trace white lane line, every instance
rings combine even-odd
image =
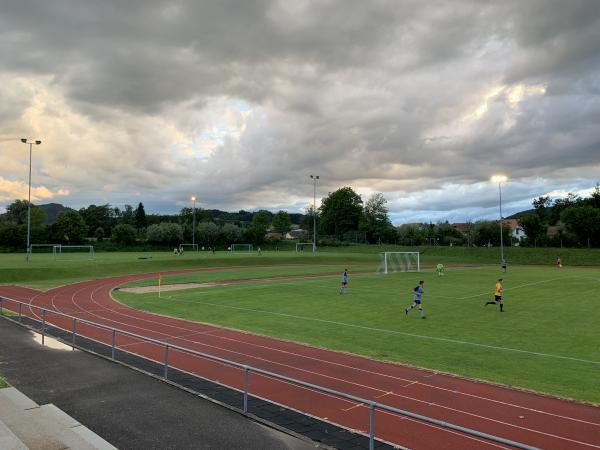
[[[481,415],[458,409],[435,403],[426,401],[416,398],[393,393],[392,395],[400,397],[420,403],[441,408],[486,420],[508,426],[558,439],[597,448],[600,448],[600,446],[583,442],[541,431],[494,419]],[[337,377],[331,376],[286,364],[259,357],[253,355],[216,346],[200,342],[190,341],[198,345],[208,347],[228,353],[232,353],[238,355],[272,364],[277,365],[304,372],[314,375],[330,379],[384,393],[385,391],[381,389],[347,380]]]
[[[421,385],[432,388],[447,391],[452,393],[459,394],[492,402],[505,405],[543,414],[550,416],[596,426],[600,426],[600,424],[562,415],[539,410],[519,405],[517,405],[467,393],[461,392],[451,389],[444,388],[419,382]],[[377,373],[361,369],[357,369],[351,366],[335,363],[317,358],[309,357],[299,354],[271,348],[272,347],[258,346],[265,348],[299,356],[332,364],[340,365],[345,367],[370,373]],[[217,338],[245,343],[249,345],[258,345],[221,336]],[[398,378],[383,374],[378,375],[394,378]],[[207,345],[194,341],[190,341],[202,345]],[[176,301],[179,301],[172,297],[168,297]],[[254,310],[252,311],[263,312],[259,310]],[[408,380],[404,379],[404,381],[414,381],[412,380]],[[219,349],[219,347],[213,346],[212,347]],[[272,363],[274,361],[265,360]],[[222,305],[214,305],[218,307]]]
[[[591,360],[546,353],[506,347],[497,346],[453,339],[399,331],[366,326],[330,320],[307,316],[302,316],[265,310],[258,310],[250,308],[218,304],[208,302],[196,301],[192,302],[182,301],[184,302],[217,307],[240,310],[264,314],[268,314],[295,319],[311,321],[371,331],[395,335],[400,335],[418,338],[457,344],[511,352],[526,354],[543,357],[580,362],[597,365],[600,365],[600,361]],[[180,300],[169,296],[174,301],[180,301]]]

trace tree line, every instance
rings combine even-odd
[[[563,246],[600,247],[600,184],[597,183],[590,197],[584,198],[570,192],[566,197],[553,200],[548,196],[541,196],[531,202],[534,208],[532,213],[524,214],[519,218],[519,222],[527,236],[525,244],[532,246]]]
[[[251,243],[259,245],[269,242],[274,243],[292,229],[292,224],[298,224],[305,232],[304,241],[312,240],[314,223],[319,245],[338,245],[345,242],[359,242],[375,244],[394,244],[410,246],[433,245],[499,245],[500,224],[495,220],[464,223],[460,230],[447,222],[423,224],[406,224],[395,228],[391,223],[385,197],[379,192],[365,200],[350,187],[343,187],[325,196],[319,209],[309,208],[306,214],[291,214],[282,210],[275,213],[265,210],[250,212],[227,213],[217,210],[195,209],[195,217],[192,208],[182,208],[178,214],[146,214],[144,206],[141,202],[135,207],[128,205],[121,209],[108,204],[88,206],[77,211],[70,209],[62,211],[52,223],[47,223],[44,209],[31,204],[31,243],[80,244],[92,242],[105,247],[152,246],[173,246],[194,241],[204,247],[227,246],[233,243]],[[600,186],[597,185],[590,198],[581,198],[573,194],[552,201],[549,197],[540,197],[533,201],[534,213],[522,215],[519,221],[527,236],[526,245],[557,245],[560,238],[562,244],[572,246],[600,246]],[[27,216],[28,201],[17,200],[8,206],[5,214],[0,215],[0,247],[7,249],[23,249],[26,244]],[[511,239],[510,227],[503,225],[502,230],[504,242],[509,243]],[[555,225],[558,230],[556,237],[548,237],[547,229]]]

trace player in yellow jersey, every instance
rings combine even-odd
[[[487,302],[483,305],[486,306],[490,304],[494,305],[495,304],[499,304],[500,306],[500,312],[503,312],[503,302],[502,298],[503,288],[503,279],[499,278],[495,286],[495,292],[494,297],[495,295],[494,301]]]

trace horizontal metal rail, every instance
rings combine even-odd
[[[287,376],[216,356],[145,336],[125,330],[69,315],[55,310],[41,307],[7,297],[0,297],[0,314],[2,314],[4,299],[19,305],[18,312],[19,322],[23,316],[22,307],[39,310],[42,314],[42,340],[45,328],[49,322],[47,313],[60,316],[72,320],[72,330],[63,330],[72,333],[72,346],[75,347],[75,339],[78,322],[106,330],[111,332],[111,358],[115,360],[116,335],[121,334],[164,347],[164,361],[154,361],[163,365],[163,378],[167,379],[169,364],[169,351],[176,350],[196,356],[238,368],[243,371],[243,411],[248,413],[248,397],[249,393],[248,378],[249,373],[252,372],[283,381],[368,406],[370,411],[369,424],[369,449],[373,450],[376,437],[374,423],[376,409],[385,411],[469,435],[523,450],[539,450],[538,448],[525,444],[454,424],[373,401],[350,394],[307,382]],[[37,321],[40,321],[39,315]],[[129,353],[125,350],[120,350]]]

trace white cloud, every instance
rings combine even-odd
[[[34,149],[32,181],[54,195],[65,192],[71,205],[145,203],[170,212],[184,205],[192,192],[199,196],[203,207],[229,209],[284,206],[300,209],[313,201],[309,173],[320,173],[319,197],[343,186],[352,186],[366,198],[380,190],[387,197],[395,220],[492,215],[494,194],[484,194],[490,174],[501,171],[510,174],[514,208],[528,207],[532,198],[557,189],[590,189],[600,173],[600,13],[593,0],[578,0],[566,7],[563,2],[443,2],[291,2],[263,0],[240,2],[84,2],[73,8],[70,0],[43,3],[25,0],[6,5],[0,18],[0,161],[4,180],[23,180],[28,170],[27,150],[17,139],[23,136],[44,141]],[[9,203],[18,189],[6,189],[0,202]]]

